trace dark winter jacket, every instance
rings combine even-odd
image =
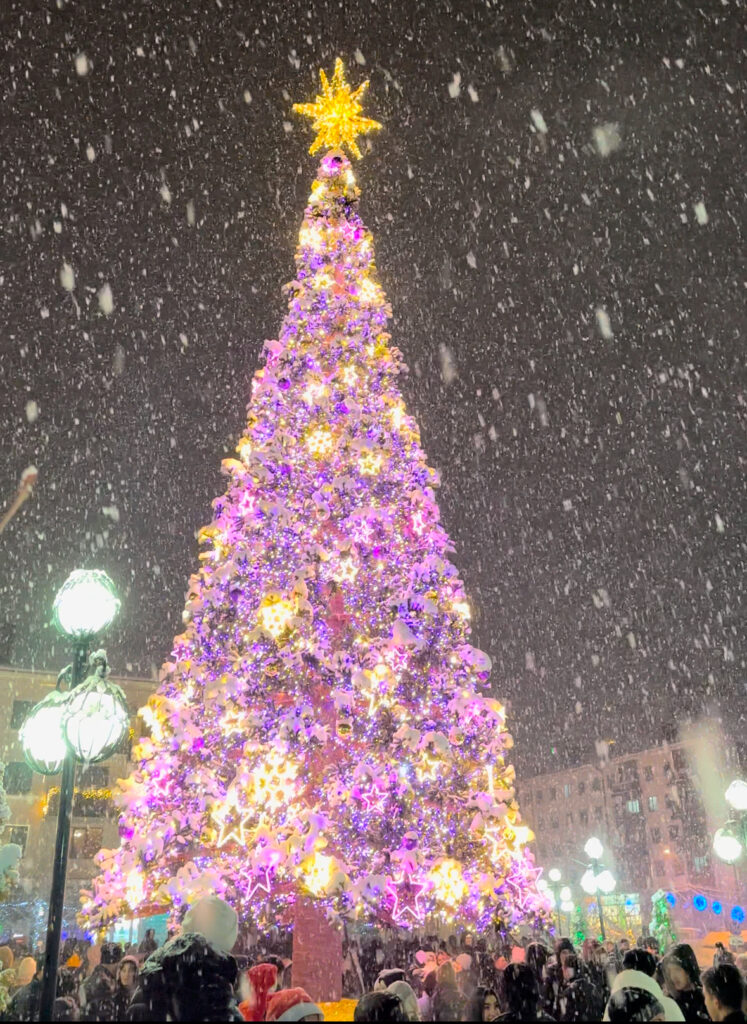
[[[555,1019],[560,1022],[570,1022],[600,1020],[604,1009],[604,1003],[600,1004],[601,993],[596,992],[589,980],[583,973],[561,987],[557,995]]]
[[[114,977],[105,966],[99,964],[85,981],[80,985],[81,1013],[80,1020],[86,1022],[100,1022],[116,1020],[117,1004],[116,1006],[117,983]]]
[[[39,1021],[41,993],[41,980],[35,977],[29,983],[18,990],[13,997],[8,1008],[8,1019],[15,1021]]]
[[[710,1017],[706,1008],[702,988],[698,987],[690,990],[675,993],[673,997],[682,1012],[687,1024],[696,1024],[701,1021],[710,1021]]]

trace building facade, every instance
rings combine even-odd
[[[23,904],[28,907],[35,900],[45,903],[48,899],[55,843],[60,776],[42,776],[32,771],[25,762],[19,738],[19,730],[29,710],[56,685],[56,676],[46,673],[0,667],[0,759],[5,763],[4,782],[11,818],[2,832],[0,842],[16,842],[24,852],[19,866]],[[153,680],[111,678],[123,688],[131,714],[131,729],[120,749],[107,761],[87,767],[77,766],[65,906],[73,909],[78,906],[80,889],[88,887],[96,871],[93,858],[99,849],[115,847],[119,844],[118,813],[111,800],[112,785],[130,772],[129,752],[142,727],[136,713],[157,686]],[[44,910],[40,905],[38,913],[41,918]]]
[[[742,868],[725,865],[712,854],[713,833],[728,818],[724,793],[730,781],[744,771],[743,754],[726,743],[718,722],[709,719],[681,732],[676,741],[617,758],[611,744],[599,763],[587,763],[571,769],[519,780],[519,797],[523,820],[536,832],[534,847],[536,862],[546,870],[557,866],[566,882],[575,886],[588,865],[583,847],[590,836],[596,835],[606,847],[604,865],[614,873],[619,891],[638,895],[642,909],[650,906],[649,895],[659,889],[682,893],[704,891],[717,900],[743,902],[747,881]]]

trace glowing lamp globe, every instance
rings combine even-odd
[[[616,880],[610,871],[605,869],[596,877],[596,883],[599,890],[604,894],[609,894],[613,892],[616,887]]]
[[[548,875],[550,881],[557,884],[561,879],[561,872],[558,868],[554,868],[549,870]]]
[[[114,619],[120,606],[113,583],[105,572],[98,570],[75,570],[70,575],[56,595],[53,607],[53,621],[56,628],[62,635],[73,641],[80,641],[90,639],[105,630]]]
[[[597,879],[592,869],[587,869],[580,880],[581,888],[589,895],[595,895],[597,891]]]
[[[737,779],[731,782],[725,793],[725,798],[728,804],[737,811],[742,812],[747,812],[747,782],[741,779]]]
[[[743,852],[744,847],[735,831],[729,824],[717,830],[714,836],[713,845],[714,851],[720,860],[728,864],[734,864],[739,860]]]
[[[103,679],[94,677],[79,686],[70,694],[64,726],[66,738],[77,759],[87,764],[97,763],[111,756],[127,734],[129,727],[129,712],[123,692],[120,687]]]
[[[44,775],[54,775],[60,773],[68,750],[65,737],[64,725],[69,695],[55,690],[41,700],[29,713],[19,731],[19,737],[26,761],[33,770]]]
[[[559,896],[562,902],[566,902],[571,901],[572,897],[571,890],[569,886],[565,886],[560,889]]]
[[[603,851],[603,847],[601,841],[595,837],[591,837],[585,845],[584,850],[587,856],[592,860],[598,860],[602,857]]]
[[[568,914],[573,912],[574,908],[574,903],[570,900],[563,900],[560,905],[560,910],[564,913]]]

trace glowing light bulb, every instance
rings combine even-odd
[[[468,620],[471,618],[471,612],[470,607],[467,601],[453,601],[452,608],[455,613]]]
[[[332,880],[334,865],[334,859],[317,851],[307,863],[304,879],[309,890],[317,897],[322,897],[327,893]]]
[[[318,427],[307,437],[307,445],[312,455],[316,458],[321,458],[330,454],[333,449],[333,440],[329,430],[324,427]]]
[[[274,639],[278,639],[290,626],[295,614],[295,608],[293,603],[276,595],[268,595],[260,605],[259,614],[259,619],[262,626]]]
[[[359,461],[359,467],[361,472],[365,475],[375,475],[381,470],[383,459],[381,452],[368,450],[362,452]]]
[[[437,899],[451,908],[456,907],[464,898],[469,890],[462,873],[461,866],[455,860],[444,860],[431,871],[429,876]]]

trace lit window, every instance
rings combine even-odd
[[[653,812],[657,811],[658,805],[658,799],[656,795],[652,795],[648,797],[648,805],[649,811]]]
[[[96,827],[73,828],[70,847],[70,855],[72,859],[93,859],[103,845],[103,829]]]
[[[563,794],[566,799],[570,798],[571,794],[571,783],[566,783],[563,787]]]
[[[627,811],[631,814],[640,814],[640,803],[638,799],[632,799],[627,801]]]

